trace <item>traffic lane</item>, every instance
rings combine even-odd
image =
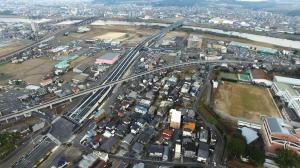
[[[10,167],[33,149],[35,145],[39,143],[43,136],[41,135],[36,135],[36,136],[31,139],[30,139],[26,142],[23,143],[21,148],[18,148],[10,154],[11,156],[6,160],[2,160],[0,166],[1,167]]]
[[[126,69],[130,66],[135,57],[138,53],[138,51],[142,48],[140,47],[139,49],[135,49],[129,52],[129,54],[124,59],[111,74],[108,78],[104,83],[109,82],[120,79],[120,78],[124,73]],[[92,99],[92,101],[88,100],[84,102],[90,102],[82,109],[84,110],[77,108],[75,111],[79,110],[79,114],[76,114],[76,112],[73,112],[71,115],[71,117],[75,114],[80,117],[85,115],[89,110],[85,109],[87,108],[91,105],[89,104],[95,104],[95,102],[97,99],[101,99],[101,96],[103,96],[103,92],[105,92],[106,88],[99,92],[99,90],[94,94],[87,99]],[[82,107],[82,106],[83,105],[79,106]],[[113,77],[112,79],[110,78]],[[114,74],[115,73],[117,74]]]
[[[137,50],[133,49],[135,50],[130,51],[127,55],[117,66],[110,74],[107,78],[103,83],[104,84],[111,81],[115,80],[115,78],[119,79],[123,73],[119,73],[123,71],[124,71],[124,65],[128,65],[125,68],[127,69],[129,65],[128,64],[127,62],[132,60],[133,58],[131,57],[137,53]],[[95,94],[92,94],[88,99],[83,102],[85,103],[89,103],[86,106],[90,106],[88,105],[93,104],[96,99],[100,99],[100,95],[101,97],[104,91],[104,89],[100,89],[102,90],[98,90]],[[75,114],[76,114],[77,116],[76,111],[81,108],[84,104],[81,104],[72,114],[71,112],[71,116]],[[84,112],[83,113],[87,111],[84,108]],[[81,110],[80,113],[82,112]],[[85,108],[87,107],[83,107]],[[116,73],[118,74],[115,74]],[[90,100],[91,99],[93,100]]]
[[[213,161],[215,161],[217,165],[220,165],[221,159],[222,161],[223,154],[224,142],[223,137],[219,131],[218,131],[216,127],[208,122],[203,114],[199,111],[198,106],[199,98],[200,98],[207,87],[207,83],[203,86],[202,86],[197,96],[197,98],[195,102],[193,103],[193,107],[196,113],[197,110],[199,115],[199,116],[204,122],[206,126],[214,131],[217,135],[218,139],[217,140],[217,144],[215,145],[219,144],[218,147],[215,147],[215,150],[212,157],[213,157]]]
[[[18,163],[11,167],[16,168],[23,168],[34,167],[35,164],[50,151],[56,146],[56,144],[48,138],[44,138],[46,139],[42,141],[42,142],[38,144],[28,153],[21,159],[20,159]]]

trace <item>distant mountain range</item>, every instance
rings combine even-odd
[[[209,4],[220,3],[236,4],[241,5],[247,8],[257,9],[262,8],[274,7],[276,4],[281,3],[285,3],[298,4],[300,0],[90,0],[96,3],[113,4],[131,2],[145,3],[150,4],[154,6],[187,6],[202,5],[204,6]]]

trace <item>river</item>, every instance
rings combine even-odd
[[[219,29],[207,28],[200,27],[194,26],[189,26],[187,25],[182,27],[188,29],[199,30],[205,32],[215,33],[219,34],[224,35],[234,36],[247,39],[258,42],[266,43],[271,44],[278,46],[292,48],[296,49],[300,49],[300,41],[296,41],[285,39],[278,38],[266,36],[251,34],[247,33],[243,33],[232,31],[224,31]],[[110,20],[106,21],[102,20],[98,20],[94,22],[93,21],[92,25],[126,25],[155,26],[161,26],[165,27],[169,25],[170,24],[159,23],[139,22],[118,21],[114,21]]]

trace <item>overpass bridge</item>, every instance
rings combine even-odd
[[[145,76],[150,74],[157,73],[161,71],[171,69],[175,69],[187,67],[201,64],[210,63],[222,64],[222,63],[243,64],[254,64],[255,62],[246,61],[226,60],[222,60],[208,61],[202,60],[200,61],[196,61],[177,64],[166,66],[149,71],[144,72],[137,74],[124,78],[113,81],[97,86],[90,88],[78,93],[79,94],[73,94],[60,98],[59,98],[45,102],[27,109],[22,110],[14,113],[3,116],[0,117],[0,124],[2,123],[6,123],[20,119],[30,116],[32,112],[36,112],[42,109],[50,107],[51,109],[54,105],[68,101],[72,101],[74,98],[92,93],[95,93],[101,89],[112,87],[120,83],[128,81]]]
[[[160,30],[160,31],[149,36],[143,40],[136,46],[127,53],[120,61],[111,73],[108,75],[103,83],[104,84],[121,79],[122,77],[132,64],[139,58],[140,52],[145,47],[151,46],[157,42],[160,39],[168,32],[182,26],[183,20],[174,23]],[[91,113],[107,99],[112,92],[115,86],[115,85],[104,88],[102,88],[84,98],[84,100],[76,106],[70,111],[68,113],[64,114],[64,118],[72,122],[77,125],[81,124]]]

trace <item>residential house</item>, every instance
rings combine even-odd
[[[194,142],[189,138],[184,138],[183,141],[183,145],[182,143],[184,150],[184,157],[191,158],[195,158],[196,156],[196,147],[195,142]]]
[[[106,152],[110,153],[114,153],[116,152],[118,147],[120,143],[120,141],[117,137],[113,136],[109,138],[100,146],[100,149]]]
[[[207,143],[208,139],[208,130],[206,128],[202,127],[201,128],[201,129],[199,133],[199,140],[202,142]]]
[[[148,149],[148,153],[150,157],[163,157],[164,151],[164,147],[160,145],[150,145]]]
[[[198,146],[199,146],[198,149],[197,161],[201,162],[202,163],[206,164],[209,156],[209,145],[206,143],[200,142]]]
[[[134,145],[132,146],[132,150],[137,153],[140,154],[142,151],[143,153],[144,148],[144,145],[138,142],[134,143]]]
[[[131,134],[127,134],[123,140],[122,139],[121,147],[125,149],[129,149],[127,148],[131,145],[134,138],[134,135],[130,133]]]
[[[181,145],[177,143],[175,145],[174,158],[175,159],[179,159],[181,156]]]

